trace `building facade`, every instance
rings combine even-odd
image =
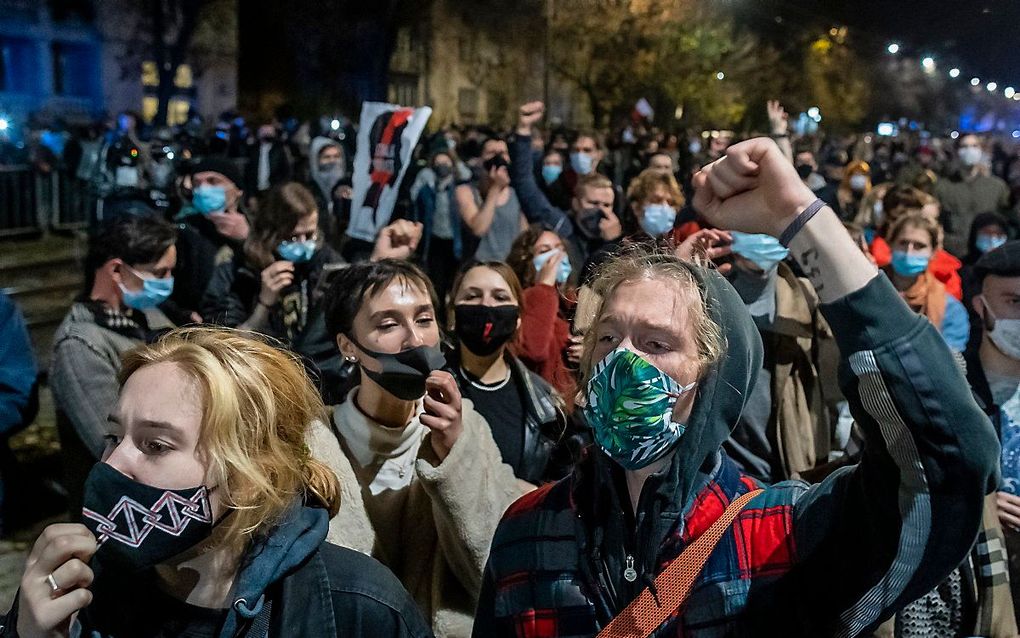
[[[538,99],[546,101],[550,121],[582,126],[590,122],[590,114],[584,106],[585,101],[572,86],[557,76],[548,57],[545,18],[538,2],[522,7],[498,3],[465,3],[454,0],[434,0],[427,19],[399,28],[394,54],[391,59],[388,100],[404,105],[428,105],[433,108],[432,127],[453,124],[490,124],[503,127],[512,126],[519,104]]]
[[[31,115],[59,117],[70,121],[91,119],[97,116],[125,110],[137,111],[147,119],[156,114],[158,77],[153,54],[152,16],[148,14],[149,3],[126,0],[0,0],[0,114],[14,123],[25,123]],[[196,27],[182,65],[176,71],[168,115],[171,123],[183,122],[190,108],[207,116],[235,106],[237,93],[237,0],[209,0],[200,10]]]

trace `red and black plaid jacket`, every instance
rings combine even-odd
[[[592,636],[614,615],[610,594],[593,573],[598,567],[586,569],[579,561],[592,558],[580,556],[575,533],[578,517],[572,496],[573,480],[569,478],[524,496],[507,511],[491,550],[488,575],[491,592],[483,592],[483,605],[491,594],[491,608],[480,611],[476,621],[476,635],[514,636],[520,638]],[[768,490],[751,501],[725,534],[710,557],[689,598],[682,618],[673,620],[657,632],[656,636],[725,636],[738,612],[743,609],[753,584],[768,581],[789,571],[797,554],[792,533],[792,511],[794,496],[805,489],[801,484],[790,484]],[[754,479],[740,474],[735,465],[725,457],[711,480],[699,492],[692,507],[659,548],[657,572],[662,570],[721,515],[733,498],[759,487]]]

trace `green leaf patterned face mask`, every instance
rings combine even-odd
[[[617,348],[596,365],[586,389],[587,399],[583,412],[586,421],[593,431],[596,443],[613,459],[627,470],[638,470],[664,457],[675,445],[685,431],[685,425],[672,420],[673,409],[680,396],[695,387],[695,382],[683,387],[651,363],[626,348]]]

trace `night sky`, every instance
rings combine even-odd
[[[917,56],[932,54],[941,70],[958,66],[965,77],[979,76],[984,80],[995,80],[1001,85],[1017,85],[1020,81],[1020,0],[755,0],[724,0],[737,18],[770,31],[778,38],[795,31],[816,26],[821,34],[828,25],[841,24],[849,27],[851,38],[860,49],[881,52],[889,42],[896,41],[903,46],[902,54]],[[776,15],[782,18],[782,24],[775,23]]]

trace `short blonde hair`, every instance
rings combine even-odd
[[[223,503],[233,514],[223,522],[233,543],[276,524],[295,499],[312,497],[329,511],[331,519],[339,509],[339,484],[335,473],[311,457],[304,438],[310,423],[328,418],[322,400],[295,356],[273,346],[252,333],[225,328],[193,327],[173,330],[153,344],[139,347],[125,354],[120,375],[121,385],[141,367],[161,363],[174,363],[197,384],[202,401],[202,423],[197,450],[206,463],[211,480],[222,489]]]
[[[663,186],[672,200],[672,207],[679,209],[685,205],[685,199],[677,181],[673,175],[652,169],[645,169],[632,180],[627,191],[627,200],[633,204],[638,204],[650,198],[658,185]]]
[[[705,294],[694,275],[694,269],[700,267],[684,261],[664,249],[637,242],[603,263],[593,277],[591,287],[593,293],[598,296],[597,309],[584,336],[581,361],[582,383],[580,387],[585,388],[590,378],[592,369],[597,362],[592,360],[597,337],[596,325],[605,312],[608,301],[621,285],[644,280],[652,280],[673,283],[687,298],[686,306],[697,346],[700,378],[711,364],[715,363],[722,355],[725,349],[725,341],[721,328],[709,315]]]

